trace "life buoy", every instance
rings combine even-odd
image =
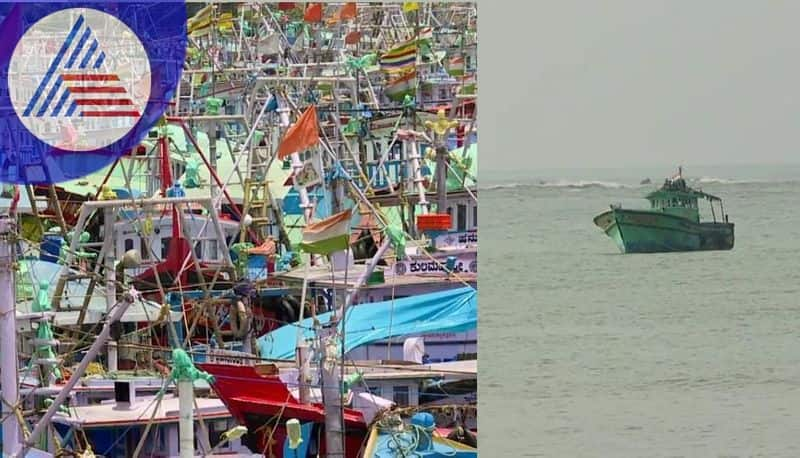
[[[281,303],[286,313],[285,318],[286,323],[293,323],[297,320],[299,307],[300,306],[296,306],[296,301],[292,298],[286,297],[281,300]]]
[[[241,300],[236,302],[236,304],[231,306],[229,317],[232,334],[236,337],[240,338],[245,336],[249,332],[252,321],[252,317],[250,313],[248,313],[247,309]]]

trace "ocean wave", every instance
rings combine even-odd
[[[558,188],[581,189],[593,188],[614,189],[631,188],[636,186],[618,183],[614,182],[585,180],[571,181],[562,180],[553,182],[542,181],[533,185],[536,187],[547,188]]]
[[[591,180],[567,181],[569,180],[549,181],[540,180],[534,183],[518,183],[496,184],[478,188],[485,191],[506,189],[527,188],[544,188],[567,189],[587,189],[591,188],[610,189],[635,188],[639,185],[630,185],[613,182]]]
[[[687,181],[691,183],[702,184],[720,184],[724,185],[747,184],[773,183],[792,182],[797,180],[780,180],[758,179],[729,179],[703,176],[699,178],[687,178]]]
[[[692,183],[707,184],[731,184],[738,183],[738,180],[734,180],[721,178],[711,177],[704,177],[706,176],[698,178],[687,178],[687,182],[688,181]]]
[[[479,186],[479,191],[487,191],[517,189],[569,189],[573,190],[592,189],[627,189],[656,188],[661,186],[662,182],[657,180],[649,183],[627,184],[610,181],[592,180],[561,180],[551,181],[539,180],[531,183],[522,183],[516,182]],[[685,178],[690,186],[715,185],[728,185],[765,184],[794,183],[800,180],[739,179],[729,179],[703,176],[698,178]]]
[[[478,186],[478,191],[486,191],[499,190],[510,189],[531,187],[531,184],[517,183],[509,183],[507,184],[499,184],[484,186]]]

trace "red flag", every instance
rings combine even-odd
[[[296,6],[294,2],[279,2],[278,5],[278,9],[282,11],[287,11],[292,9]]]
[[[357,10],[356,3],[350,2],[344,5],[339,12],[339,17],[341,20],[352,19],[356,18],[357,14]]]
[[[305,149],[318,143],[319,138],[316,108],[312,105],[303,113],[295,124],[289,128],[279,146],[277,154],[280,160],[291,154]]]
[[[304,22],[322,22],[322,3],[311,3],[305,11],[304,16]]]

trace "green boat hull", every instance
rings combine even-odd
[[[616,244],[622,253],[643,253],[730,250],[734,245],[734,223],[712,222],[698,223],[686,218],[657,211],[638,210],[614,208],[595,217],[594,221]]]

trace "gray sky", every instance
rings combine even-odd
[[[483,170],[555,167],[671,166],[676,164],[799,163],[800,146],[800,2],[733,0],[670,1],[642,0],[566,0],[479,2],[479,57],[481,164]]]

